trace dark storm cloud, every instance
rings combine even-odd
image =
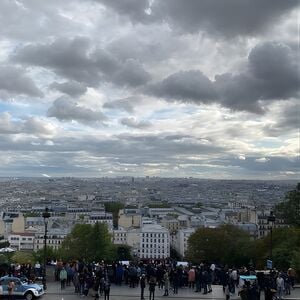
[[[276,100],[287,99],[299,96],[300,80],[300,75],[297,69],[296,54],[286,45],[273,42],[260,43],[252,49],[249,55],[247,70],[239,74],[223,74],[216,77],[215,84],[219,94],[221,104],[227,107],[238,110],[244,110],[259,113],[263,111],[259,104],[258,100]]]
[[[43,97],[43,94],[35,84],[33,80],[27,75],[23,69],[10,66],[0,66],[0,89],[9,95],[24,95],[34,97]]]
[[[87,91],[87,87],[84,85],[78,82],[74,81],[68,81],[63,83],[53,82],[50,86],[50,88],[61,92],[66,94],[72,97],[76,97],[81,95],[85,93]]]
[[[297,0],[286,1],[278,0],[246,0],[242,1],[238,0],[228,0],[224,1],[214,0],[191,0],[187,1],[183,0],[156,0],[151,8],[154,16],[169,23],[173,27],[178,28],[184,31],[193,33],[200,31],[206,31],[209,33],[227,37],[233,37],[239,35],[254,35],[262,32],[267,29],[269,25],[281,18],[288,12],[300,4]]]
[[[76,103],[67,98],[61,97],[53,102],[52,106],[48,109],[47,114],[48,117],[54,117],[62,121],[70,121],[74,120],[84,124],[88,124],[98,122],[103,122],[106,118],[101,111],[95,111],[87,108],[81,107]]]
[[[90,60],[88,52],[90,47],[90,40],[87,38],[81,37],[77,37],[73,39],[58,39],[49,44],[32,44],[19,49],[12,58],[15,61],[26,64],[40,66],[52,69],[59,75],[81,82],[87,83],[91,85],[98,85],[101,77],[98,69],[91,58]]]
[[[194,70],[189,71],[182,71],[171,75],[166,78],[160,83],[150,86],[147,88],[149,92],[159,97],[162,97],[171,100],[181,100],[185,102],[200,102],[204,103],[217,98],[217,95],[213,84],[202,72]]]
[[[113,77],[112,81],[117,84],[122,85],[120,86],[125,85],[134,87],[142,85],[148,82],[151,78],[151,76],[144,69],[140,63],[132,59],[128,59],[124,64],[121,69],[114,74]]]
[[[117,12],[118,14],[126,16],[134,23],[139,22],[143,23],[152,22],[165,22],[169,24],[171,28],[178,29],[184,32],[194,33],[200,31],[205,31],[211,34],[228,37],[259,34],[268,28],[273,22],[277,22],[300,3],[296,0],[283,1],[281,0],[246,0],[242,1],[238,0],[228,0],[224,1],[214,0],[156,0],[152,1],[144,0],[126,0],[122,1],[114,0],[94,0]]]
[[[12,60],[23,64],[40,66],[49,68],[59,75],[85,84],[87,86],[99,86],[101,81],[108,81],[123,86],[131,86],[135,87],[145,83],[150,79],[150,75],[146,72],[141,64],[137,61],[130,59],[122,63],[107,52],[102,49],[98,49],[92,50],[91,42],[88,38],[82,37],[76,37],[72,39],[58,39],[49,44],[32,44],[19,49],[12,58]]]
[[[151,127],[151,122],[147,121],[139,121],[134,118],[130,117],[131,118],[122,118],[120,121],[121,124],[126,126],[129,127],[137,129],[143,129]]]
[[[278,100],[287,99],[299,96],[300,80],[300,75],[297,69],[296,54],[286,45],[273,42],[260,43],[250,52],[247,65],[245,71],[235,74],[226,73],[215,76],[215,81],[210,81],[201,71],[185,71],[174,73],[158,83],[150,85],[144,89],[147,93],[173,101],[178,100],[185,102],[192,102],[196,104],[214,102],[219,103],[223,106],[234,110],[247,111],[255,113],[260,113],[264,112],[259,100]]]
[[[251,52],[249,56],[249,68],[254,77],[264,82],[264,86],[262,90],[262,99],[285,99],[294,96],[295,92],[299,92],[300,75],[298,67],[299,67],[299,61],[297,61],[296,52],[294,52],[286,45],[273,42],[258,44]]]

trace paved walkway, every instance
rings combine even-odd
[[[159,300],[164,299],[195,299],[214,300],[225,299],[225,296],[222,290],[222,286],[213,286],[213,292],[206,295],[200,293],[196,293],[191,289],[187,288],[179,289],[177,294],[175,296],[171,290],[168,297],[162,296],[164,292],[163,290],[156,288],[155,294],[155,299]],[[74,293],[74,286],[68,287],[64,290],[60,290],[60,284],[57,282],[48,282],[48,287],[46,293],[43,297],[43,300],[74,300],[83,298]],[[140,288],[130,288],[124,285],[120,287],[113,284],[112,283],[110,295],[110,300],[117,300],[121,299],[128,300],[132,299],[136,300],[140,299]],[[291,295],[283,297],[286,299],[293,300],[300,300],[300,289],[298,288],[293,290]],[[231,300],[241,299],[236,294],[231,296]],[[148,299],[149,295],[148,289],[146,287],[145,292],[145,298]],[[93,299],[92,294],[85,298],[89,299]],[[263,293],[261,299],[264,299]],[[103,300],[103,297],[99,298]]]

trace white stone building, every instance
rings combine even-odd
[[[35,238],[35,234],[33,233],[27,232],[21,232],[19,233],[13,233],[9,234],[7,239],[10,244],[10,247],[19,251],[32,251],[34,250]]]
[[[169,231],[165,228],[159,225],[144,225],[141,230],[140,245],[139,250],[139,258],[155,259],[159,259],[166,258],[170,257],[170,236]]]
[[[61,244],[66,237],[70,232],[71,228],[67,229],[58,228],[52,229],[52,228],[48,231],[47,236],[47,247],[50,247],[56,250],[57,249],[61,246]],[[44,248],[44,232],[40,231],[40,232],[35,234],[35,239],[34,250],[36,251]]]
[[[170,235],[168,230],[160,225],[154,224],[147,224],[140,229],[135,228],[131,228],[127,229],[121,228],[112,232],[112,238],[114,244],[124,244],[132,247],[132,252],[140,258],[149,259],[157,259],[166,258],[170,256]]]
[[[171,242],[173,243],[172,245],[182,257],[185,257],[188,246],[188,240],[191,234],[192,234],[195,232],[195,228],[188,228],[186,229],[181,229],[177,231],[176,238]]]

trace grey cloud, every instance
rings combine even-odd
[[[126,126],[129,127],[137,129],[144,129],[149,127],[152,126],[152,123],[148,121],[139,121],[134,118],[130,117],[131,118],[122,118],[120,121],[121,124]]]
[[[109,76],[113,75],[121,67],[119,61],[112,55],[108,52],[102,49],[98,49],[93,53],[93,57],[97,66],[103,73],[108,75]]]
[[[246,69],[242,72],[235,74],[226,73],[215,76],[215,81],[210,81],[204,74],[199,71],[185,71],[174,73],[158,83],[146,86],[144,92],[173,101],[178,100],[184,102],[192,102],[197,104],[214,102],[219,103],[223,106],[235,110],[247,111],[255,113],[265,113],[260,101],[265,100],[279,100],[288,99],[299,96],[300,82],[300,75],[297,69],[296,54],[288,46],[273,42],[269,42],[259,44],[250,52],[248,62]]]
[[[219,101],[223,106],[228,107],[234,110],[243,110],[255,113],[262,113],[265,111],[259,106],[258,100],[261,99],[261,91],[262,83],[251,75],[247,73],[243,73],[235,75],[227,73],[220,75],[215,76],[215,87],[218,92],[219,96]]]
[[[245,1],[233,0],[222,1],[216,0],[191,0],[187,1],[183,0],[156,0],[152,1],[144,0],[128,0],[124,1],[112,0],[94,0],[113,10],[119,14],[127,17],[134,23],[139,22],[143,23],[156,22],[165,22],[169,24],[171,28],[185,32],[193,33],[203,31],[223,37],[231,37],[247,35],[253,36],[267,30],[272,23],[284,17],[288,13],[299,5],[298,0],[281,1],[283,0],[267,0],[263,1],[257,0],[243,0]]]
[[[72,97],[76,97],[81,95],[85,93],[87,91],[87,87],[81,83],[74,81],[69,81],[61,83],[55,82],[53,82],[50,86],[51,89],[57,90],[68,95]]]
[[[218,161],[220,164],[225,165],[237,166],[246,170],[254,172],[260,172],[264,173],[273,172],[299,172],[300,167],[300,163],[299,159],[295,158],[277,157],[264,157],[266,158],[252,156],[254,157],[248,157],[244,160],[236,159],[231,158],[226,160],[226,159]]]
[[[60,12],[64,11],[68,11],[72,5],[69,1],[52,0],[50,1],[44,2],[32,0],[24,1],[25,0],[15,1],[4,0],[0,2],[1,19],[0,35],[11,39],[15,39],[20,41],[27,40],[36,40],[48,36],[53,36],[59,34],[74,34],[80,29],[80,25],[66,17]]]
[[[56,73],[61,76],[74,80],[87,86],[99,86],[102,81],[106,81],[121,85],[135,87],[144,83],[150,79],[150,75],[146,72],[141,64],[137,61],[130,59],[122,63],[107,52],[102,49],[91,49],[91,42],[88,38],[82,37],[76,37],[72,39],[58,39],[49,44],[32,44],[24,47],[17,50],[15,55],[11,57],[12,60],[23,64],[40,66],[52,69]]]
[[[290,103],[282,103],[282,105],[277,113],[275,112],[272,113],[272,123],[268,124],[265,125],[263,129],[264,129],[264,133],[269,136],[275,137],[277,136],[284,135],[292,131],[298,131],[300,126],[299,111],[299,105],[298,100],[297,100]]]
[[[170,137],[166,134],[143,134],[137,135],[132,135],[128,134],[118,135],[103,139],[95,137],[95,135],[87,136],[58,137],[52,138],[54,145],[50,146],[45,143],[45,139],[34,140],[30,138],[20,139],[16,141],[9,137],[3,136],[0,140],[0,149],[8,151],[30,151],[53,152],[77,152],[84,151],[90,155],[100,157],[111,157],[115,159],[119,158],[125,160],[134,160],[142,162],[146,162],[153,161],[158,162],[160,161],[164,162],[167,158],[173,160],[179,155],[188,155],[215,154],[225,150],[224,148],[204,143],[201,140],[191,136],[174,137]]]
[[[128,97],[130,98],[120,99],[104,103],[103,108],[114,109],[128,112],[129,113],[133,113],[134,111],[134,104],[137,103],[137,99],[134,97]]]
[[[187,49],[186,40],[170,33],[167,29],[161,29],[161,24],[153,24],[153,25],[141,28],[139,33],[134,32],[130,32],[115,39],[106,46],[106,50],[124,62],[128,59],[135,59],[151,65],[156,65],[161,61],[165,62],[169,59],[174,57],[178,52],[180,54]]]
[[[222,1],[216,0],[191,0],[187,1],[183,0],[168,0],[158,1],[156,0],[152,6],[152,13],[155,17],[168,22],[171,26],[187,32],[193,32],[204,31],[221,36],[232,37],[239,35],[254,35],[267,29],[270,24],[285,16],[285,15],[300,4],[297,0],[286,1],[276,0],[267,0],[263,1],[257,0],[243,0],[245,1],[233,0]]]
[[[272,42],[265,43],[259,44],[249,53],[249,68],[254,77],[263,82],[262,98],[265,99],[285,99],[295,95],[296,92],[299,92],[300,76],[298,67],[299,61],[297,61],[296,52],[293,52],[291,48],[283,44]]]
[[[27,156],[27,160],[33,165],[36,160],[41,164],[53,167],[52,172],[57,168],[57,172],[61,171],[66,174],[74,169],[74,164],[82,162],[82,154],[84,157],[84,163],[87,174],[91,175],[94,169],[100,166],[108,165],[110,170],[113,166],[124,164],[134,164],[136,167],[135,171],[143,173],[143,168],[148,164],[156,164],[159,166],[163,164],[168,164],[168,168],[181,164],[186,170],[191,172],[193,169],[197,174],[207,168],[215,173],[218,169],[225,172],[233,172],[239,176],[254,176],[254,178],[261,178],[272,173],[275,176],[285,172],[294,172],[296,175],[300,167],[298,158],[274,157],[269,157],[263,158],[258,156],[248,157],[243,160],[238,159],[226,155],[227,149],[213,145],[208,145],[195,137],[187,135],[150,134],[136,135],[125,134],[113,136],[110,138],[102,139],[93,135],[89,136],[57,137],[52,139],[54,145],[50,146],[46,143],[46,139],[36,139],[26,138],[15,140],[8,136],[2,135],[0,139],[0,151],[9,151],[19,157],[23,155]],[[70,159],[72,159],[72,163],[63,162],[65,155]],[[193,160],[192,156],[198,156],[202,155],[203,159],[197,159]],[[60,162],[62,162],[63,168],[59,169]],[[22,163],[20,167],[26,166],[26,163]],[[221,157],[217,159],[213,157]]]
[[[32,117],[26,118],[22,120],[13,120],[11,115],[5,111],[4,113],[0,114],[0,134],[4,135],[5,134],[28,134],[36,136],[50,136],[54,134],[56,130],[54,126],[48,122],[42,119],[36,117]]]
[[[147,87],[146,91],[155,95],[159,97],[163,97],[172,101],[177,100],[181,100],[185,102],[206,103],[217,98],[217,94],[213,84],[202,72],[194,70],[189,71],[182,71],[171,75],[166,78],[161,82]]]
[[[215,84],[220,96],[220,102],[225,106],[239,110],[245,110],[258,113],[264,112],[259,103],[260,100],[276,100],[287,99],[299,96],[300,82],[300,75],[297,69],[296,54],[286,45],[273,42],[260,43],[252,49],[249,55],[247,70],[239,74],[223,74],[216,77]]]
[[[43,94],[35,84],[33,80],[29,77],[27,75],[23,69],[10,66],[0,66],[0,89],[8,94],[15,95],[24,95],[34,97],[43,97]]]
[[[79,82],[83,82],[93,86],[99,84],[101,76],[100,71],[95,64],[95,63],[89,56],[88,52],[90,48],[90,39],[83,37],[77,37],[73,39],[63,39],[61,38],[56,40],[50,44],[32,44],[24,47],[17,50],[16,54],[12,58],[12,60],[22,63],[40,66],[53,69],[57,74],[74,80]]]
[[[22,131],[24,131],[26,133],[37,135],[45,136],[49,136],[53,135],[56,131],[55,127],[50,124],[47,122],[36,117],[30,117],[25,120],[23,124],[23,127]]]
[[[126,85],[134,87],[142,85],[148,82],[151,78],[149,74],[144,69],[140,63],[132,59],[128,59],[124,64],[120,70],[113,75],[113,79],[112,81],[118,84],[122,85]]]
[[[89,124],[97,122],[102,122],[107,119],[102,112],[89,109],[80,106],[76,103],[67,98],[61,97],[54,101],[51,107],[48,109],[47,114],[48,117],[54,117],[62,121],[70,121],[74,120],[85,124]]]
[[[0,114],[0,134],[12,134],[19,133],[21,128],[20,124],[17,123],[12,121],[11,116],[9,113],[5,112]]]
[[[125,0],[121,1],[117,0],[94,0],[97,2],[101,3],[107,7],[108,7],[114,10],[121,15],[125,15],[129,17],[131,21],[136,22],[144,22],[151,17],[146,13],[147,9],[149,9],[149,1],[147,0]]]

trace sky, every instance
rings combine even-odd
[[[300,107],[299,102],[300,86],[299,47],[300,5],[298,0],[225,0],[53,0],[49,1],[31,0],[0,0],[0,176],[60,177],[65,176],[83,177],[132,176],[188,177],[218,179],[300,179],[299,147]]]

